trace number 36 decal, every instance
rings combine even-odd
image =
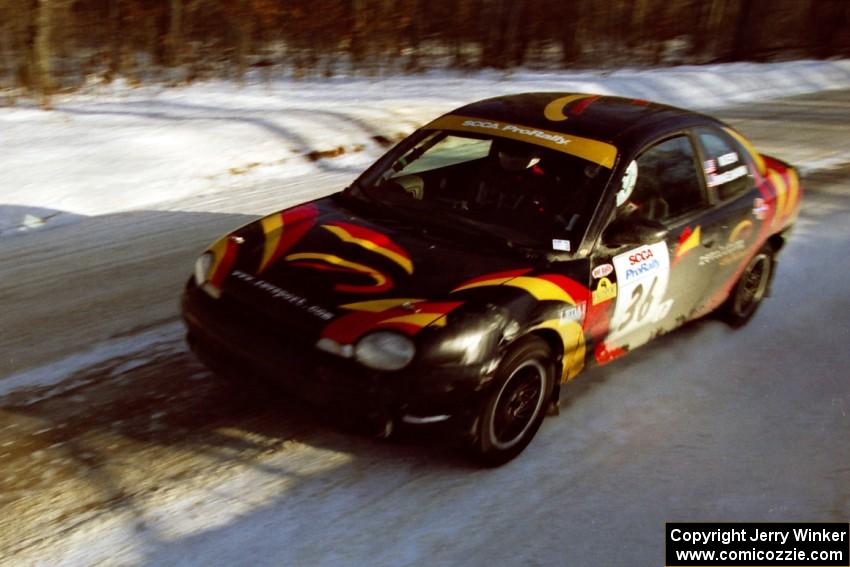
[[[613,263],[616,270],[619,292],[611,325],[612,334],[608,339],[624,336],[647,324],[661,320],[670,312],[672,300],[663,301],[669,278],[669,256],[666,241],[630,250],[613,258]]]

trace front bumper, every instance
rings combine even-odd
[[[427,419],[436,416],[449,416],[453,421],[476,414],[490,378],[483,374],[480,366],[422,366],[415,361],[407,368],[398,372],[379,372],[364,367],[349,359],[340,358],[316,349],[309,340],[312,334],[303,332],[295,321],[272,318],[226,295],[215,300],[189,282],[182,297],[183,317],[188,329],[187,339],[193,351],[208,367],[239,382],[257,379],[282,387],[295,396],[316,405],[368,418],[390,418],[416,424],[434,423],[445,419]]]

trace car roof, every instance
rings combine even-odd
[[[698,113],[670,106],[638,99],[583,93],[555,92],[537,92],[503,96],[481,100],[456,109],[449,114],[501,121],[614,143],[628,133],[633,135],[643,130],[647,137],[657,134],[661,126],[670,130],[701,124],[723,125],[718,120]]]

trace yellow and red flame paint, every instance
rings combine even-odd
[[[393,287],[394,283],[391,277],[369,266],[346,260],[335,255],[320,253],[307,252],[291,254],[284,258],[295,266],[319,270],[366,275],[374,281],[369,285],[360,285],[340,283],[334,285],[335,291],[354,293],[373,293],[387,291]]]
[[[382,255],[400,266],[409,274],[413,274],[413,264],[407,253],[384,234],[364,227],[342,222],[333,222],[321,226],[345,242],[354,244],[372,252]]]
[[[340,344],[352,344],[369,331],[382,329],[393,329],[411,336],[428,326],[445,326],[445,315],[464,303],[460,301],[436,302],[413,298],[396,298],[347,304],[339,306],[351,312],[332,321],[322,332],[322,337],[333,340]]]
[[[531,269],[525,269],[484,275],[465,282],[454,289],[453,293],[484,286],[498,286],[503,285],[522,289],[539,301],[558,301],[570,306],[584,305],[585,315],[581,320],[554,318],[537,323],[530,330],[548,329],[554,331],[561,340],[564,354],[561,381],[564,382],[578,375],[584,367],[586,352],[586,335],[589,331],[592,336],[602,336],[608,328],[608,304],[593,306],[590,301],[590,289],[571,279],[558,274],[530,274]]]
[[[273,214],[263,218],[260,222],[265,238],[263,253],[258,270],[259,274],[273,264],[307,233],[314,226],[318,212],[317,208],[311,204],[301,206]]]

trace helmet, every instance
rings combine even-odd
[[[511,172],[521,172],[537,164],[541,160],[538,153],[533,145],[516,142],[501,142],[496,148],[496,153],[498,157],[500,165],[503,170]]]

